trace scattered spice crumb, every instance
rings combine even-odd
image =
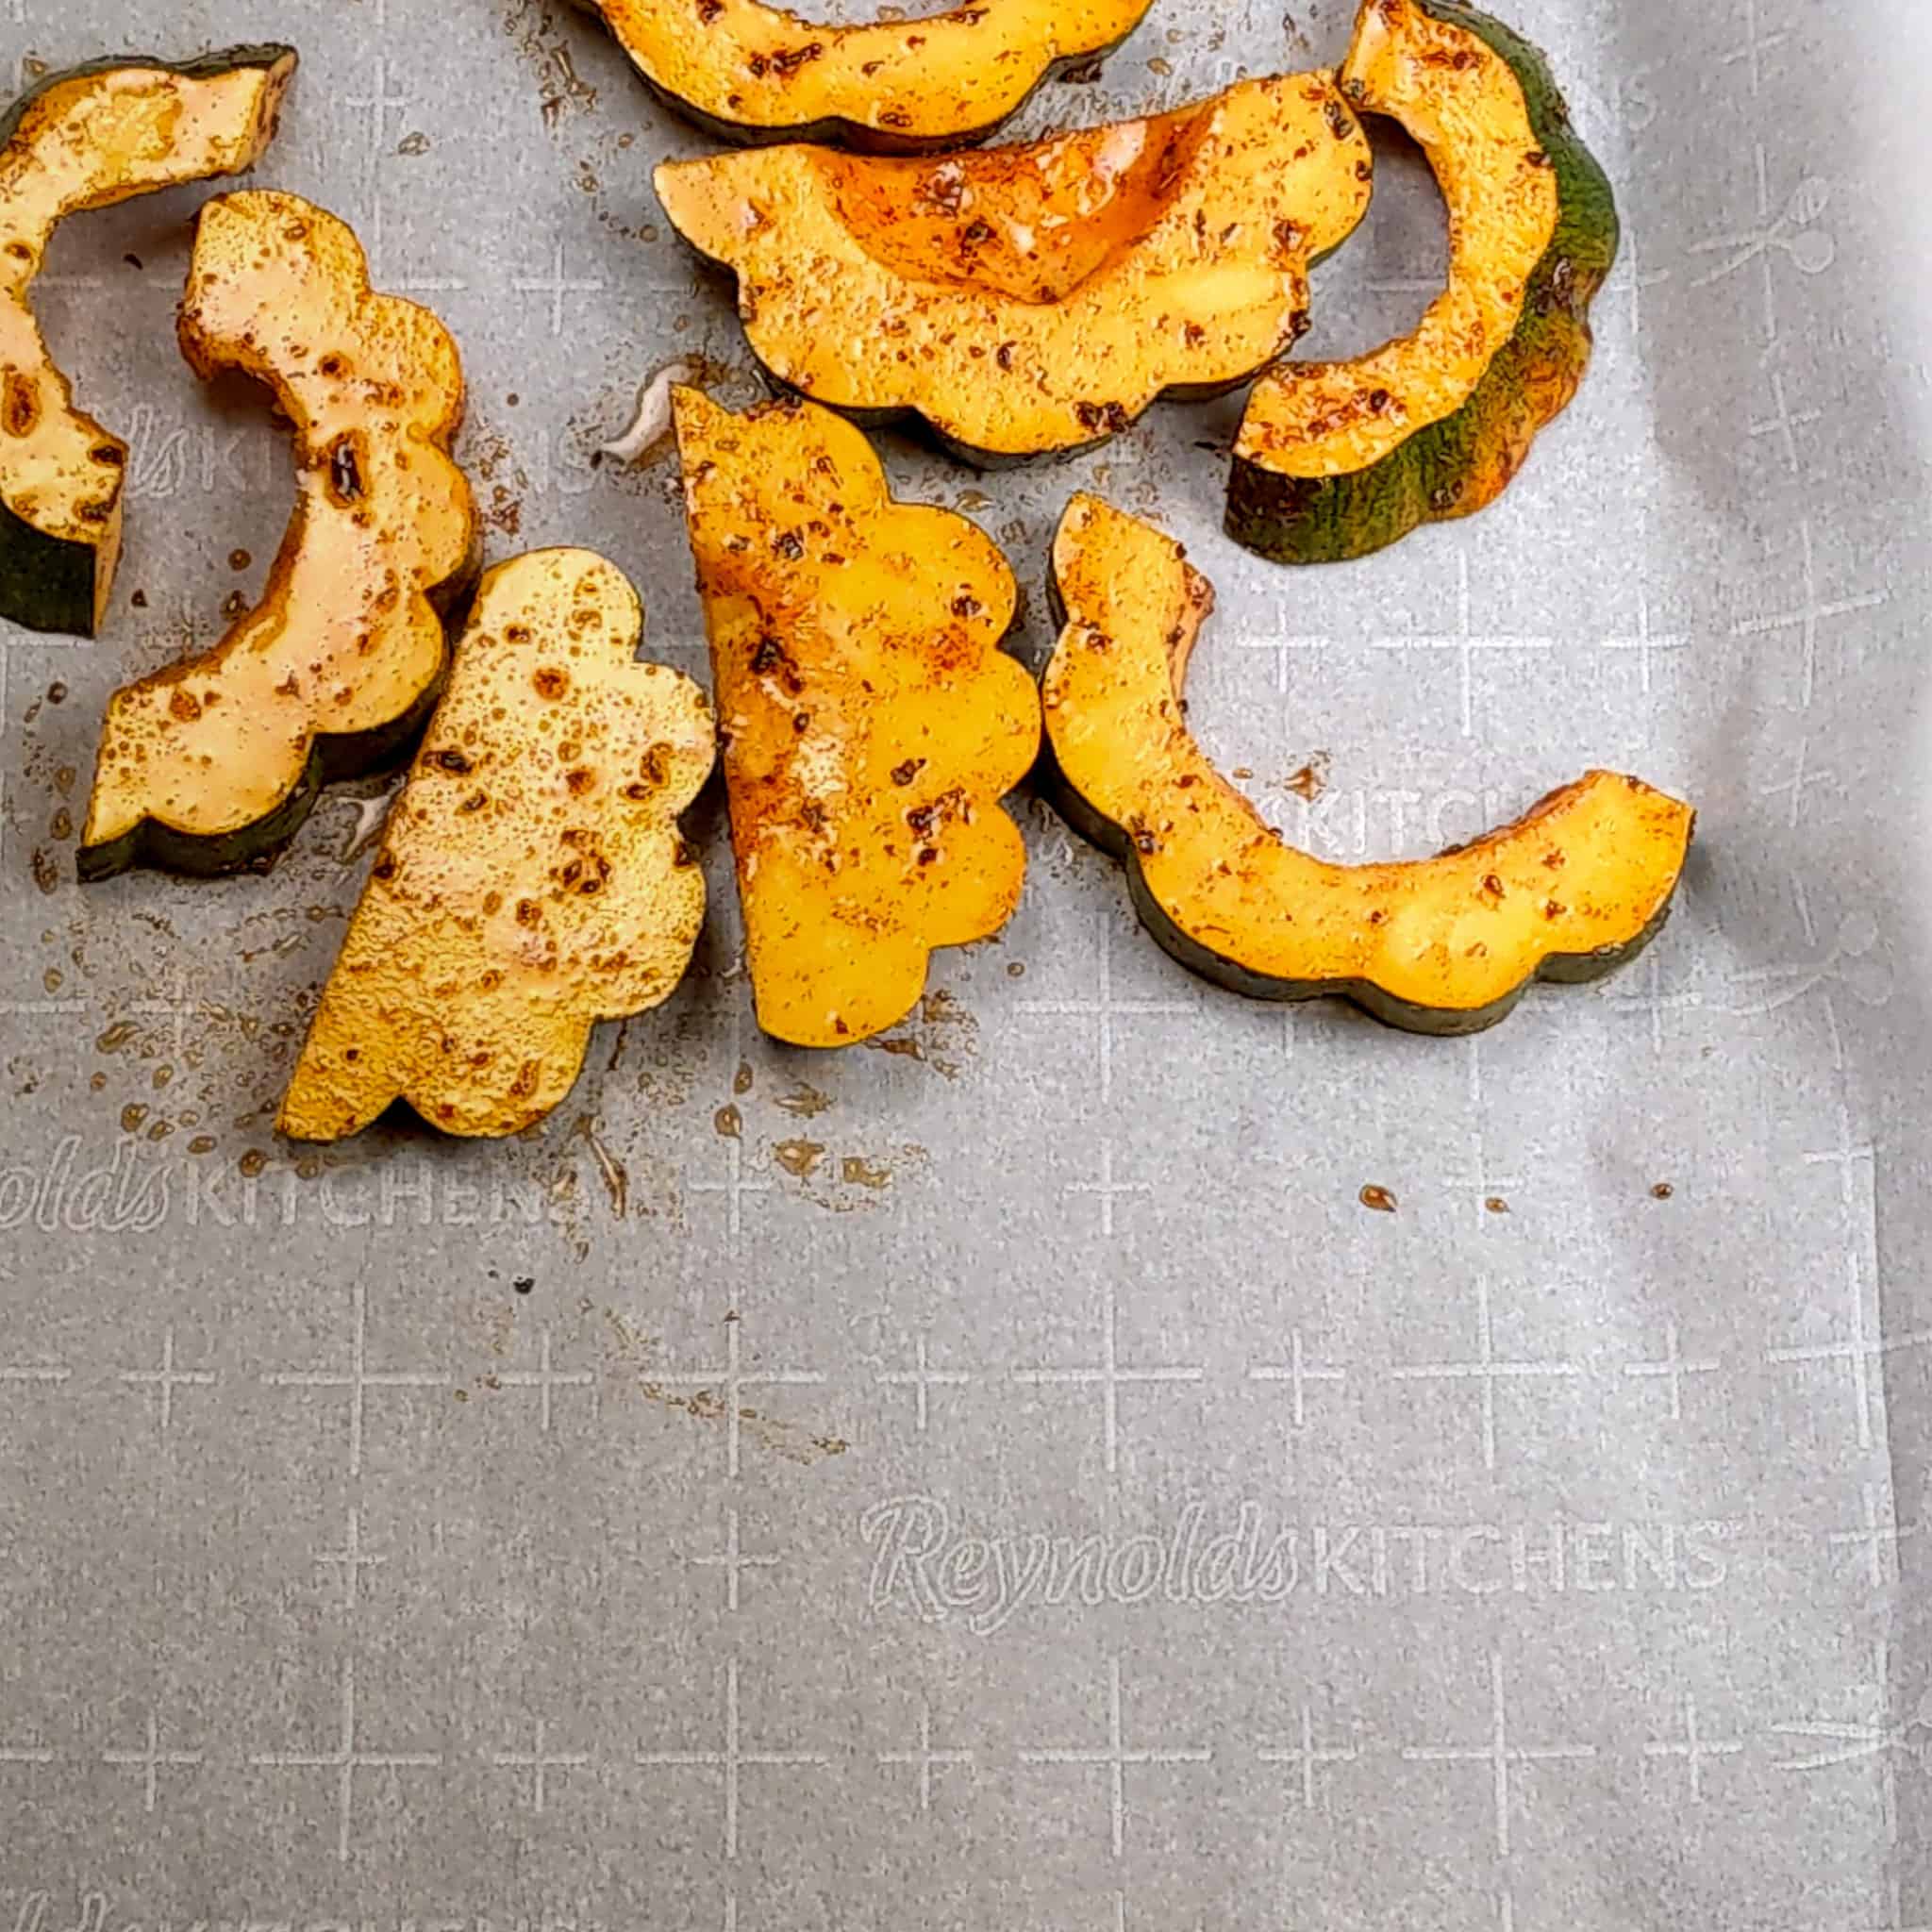
[[[1397,1199],[1390,1190],[1379,1185],[1366,1184],[1360,1189],[1358,1197],[1362,1206],[1374,1211],[1392,1213],[1397,1209]]]
[[[841,1179],[849,1184],[863,1186],[877,1191],[891,1187],[891,1172],[885,1167],[873,1165],[862,1157],[849,1156],[841,1159]]]
[[[799,1082],[788,1092],[779,1096],[776,1103],[779,1108],[798,1118],[810,1119],[827,1110],[833,1104],[829,1096],[806,1083]]]
[[[735,1105],[727,1104],[716,1109],[713,1120],[714,1130],[719,1137],[733,1140],[742,1140],[742,1118],[740,1110]]]
[[[751,1063],[741,1058],[734,1074],[733,1087],[734,1094],[741,1096],[750,1092],[754,1085],[755,1075]]]
[[[1506,1214],[1511,1211],[1507,1202],[1502,1196],[1491,1195],[1486,1198],[1484,1206],[1491,1214]]]
[[[1674,1185],[1668,1181],[1658,1181],[1652,1186],[1650,1192],[1653,1198],[1661,1201],[1671,1199],[1674,1192]]]
[[[514,1278],[512,1285],[515,1292],[521,1295],[527,1295],[533,1292],[536,1284],[534,1277],[522,1276]]]
[[[1328,753],[1319,751],[1310,755],[1309,758],[1284,781],[1284,790],[1312,804],[1322,796],[1326,788],[1330,757]]]
[[[232,571],[239,573],[249,569],[253,562],[252,554],[244,548],[237,548],[228,553],[227,563]]]
[[[1008,963],[1006,971],[1008,977],[1017,979],[1023,976],[1026,970],[1024,961],[1014,960]]]
[[[807,1140],[797,1139],[777,1142],[774,1149],[774,1157],[788,1172],[800,1178],[808,1178],[815,1172],[824,1153],[824,1144]]]

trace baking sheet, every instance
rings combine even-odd
[[[1889,1928],[1927,1924],[1932,1679],[1924,1605],[1928,1399],[1924,675],[1927,420],[1921,18],[1904,3],[1512,0],[1616,181],[1628,228],[1583,393],[1499,507],[1357,566],[1292,575],[1248,560],[1217,531],[1229,406],[1160,411],[1091,459],[986,479],[888,436],[896,486],[978,515],[1036,592],[1020,649],[1041,656],[1046,538],[1076,486],[1165,521],[1221,591],[1193,675],[1194,722],[1291,835],[1344,858],[1433,850],[1596,763],[1639,771],[1702,808],[1681,911],[1641,964],[1598,990],[1545,989],[1477,1042],[1394,1037],[1342,1009],[1254,1007],[1190,980],[1134,928],[1118,873],[1028,801],[1029,892],[1002,941],[940,958],[925,1008],[882,1049],[808,1059],[755,1035],[715,795],[700,810],[715,908],[693,976],[667,1009],[598,1037],[582,1087],[541,1133],[482,1148],[387,1132],[298,1161],[270,1137],[271,1109],[368,861],[366,797],[331,792],[274,876],[202,886],[143,874],[81,892],[71,863],[102,703],[116,683],[218,633],[224,599],[257,591],[290,502],[285,450],[257,396],[198,388],[171,339],[195,191],[142,200],[62,230],[40,307],[81,398],[132,441],[128,550],[99,642],[0,636],[0,1923],[28,1932],[225,1924],[772,1927]],[[429,301],[458,333],[474,392],[462,452],[490,510],[491,555],[562,541],[603,548],[643,587],[654,653],[700,671],[699,622],[670,469],[591,467],[642,375],[677,352],[712,358],[725,395],[757,391],[726,297],[681,255],[648,190],[654,160],[702,145],[652,104],[591,21],[512,0],[4,0],[0,45],[28,64],[284,37],[304,61],[264,181],[308,193],[358,225],[384,286]],[[1046,89],[1022,126],[1077,124],[1340,55],[1345,8],[1160,4],[1100,81]],[[1441,269],[1441,224],[1415,157],[1385,142],[1375,213],[1320,280],[1315,353],[1363,347],[1414,317]],[[1310,805],[1283,782],[1323,751],[1328,789]]]

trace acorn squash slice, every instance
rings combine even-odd
[[[985,0],[918,19],[847,26],[817,25],[758,0],[588,0],[658,97],[719,139],[739,143],[818,140],[877,153],[907,153],[973,144],[992,133],[1057,69],[1111,51],[1140,24],[1151,0]]]
[[[1126,426],[1161,394],[1208,395],[1252,378],[1307,327],[1307,265],[1352,232],[1369,203],[1372,170],[1365,138],[1329,75],[1317,73],[1243,83],[1196,107],[1013,147],[924,160],[877,159],[797,144],[660,165],[655,184],[672,222],[699,251],[735,270],[749,343],[777,383],[872,424],[914,412],[966,460],[984,462],[1088,448]]]
[[[865,435],[835,415],[791,399],[734,416],[689,387],[674,396],[689,525],[709,641],[750,977],[759,1026],[774,1038],[805,1047],[849,1045],[893,1025],[914,1007],[924,986],[931,949],[991,936],[1015,910],[1024,874],[1024,844],[998,802],[1031,768],[1040,740],[1039,699],[1024,668],[998,648],[1014,618],[1018,590],[1004,557],[974,523],[944,509],[894,502]]]
[[[1532,979],[1591,980],[1634,957],[1661,925],[1683,866],[1695,815],[1690,808],[1636,779],[1600,771],[1550,794],[1516,822],[1428,860],[1353,866],[1326,863],[1286,844],[1201,752],[1185,722],[1182,693],[1190,654],[1212,604],[1212,590],[1169,536],[1090,495],[1072,501],[1056,539],[1055,587],[1067,623],[1042,680],[1049,764],[1059,808],[1074,827],[1124,862],[1141,921],[1180,963],[1241,993],[1276,1001],[1341,994],[1392,1026],[1441,1035],[1474,1032],[1502,1020]]]
[[[1524,461],[1538,433],[1572,401],[1592,348],[1588,309],[1615,258],[1620,229],[1608,180],[1576,135],[1541,53],[1497,22],[1452,0],[1365,0],[1340,84],[1356,107],[1397,119],[1427,152],[1449,212],[1449,281],[1415,332],[1352,362],[1285,364],[1256,386],[1236,442],[1226,527],[1238,542],[1277,562],[1307,563],[1353,558],[1395,541],[1424,522],[1467,515],[1498,497]]]
[[[636,591],[615,566],[588,550],[528,552],[485,575],[442,698],[383,835],[382,845],[312,1022],[277,1121],[295,1140],[332,1141],[358,1132],[399,1098],[446,1133],[504,1136],[532,1125],[566,1096],[580,1072],[594,1021],[638,1014],[667,1000],[685,974],[705,916],[704,876],[676,823],[711,771],[716,745],[709,705],[697,685],[666,666],[634,661],[643,619]]]
[[[429,715],[447,660],[442,615],[474,583],[479,530],[468,483],[447,453],[462,418],[463,380],[454,340],[429,310],[371,291],[361,245],[339,219],[290,193],[252,191],[212,199],[200,212],[178,332],[185,356],[203,377],[235,367],[266,383],[293,428],[298,500],[261,600],[211,648],[122,689],[109,700],[79,862],[82,878],[103,878],[142,861],[206,875],[265,864],[295,835],[324,784],[363,772],[405,751]]]
[[[120,546],[127,445],[73,404],[70,381],[53,363],[28,299],[51,236],[62,218],[181,183],[244,171],[254,165],[274,135],[279,105],[296,65],[295,52],[284,46],[238,47],[180,65],[129,56],[43,78],[0,120],[0,618],[38,630],[94,635],[105,616]]]

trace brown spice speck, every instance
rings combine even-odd
[[[714,1131],[719,1137],[731,1140],[742,1140],[742,1118],[740,1110],[735,1105],[727,1104],[716,1109],[713,1119]]]
[[[1362,1206],[1374,1211],[1388,1213],[1395,1212],[1398,1205],[1395,1195],[1387,1188],[1373,1184],[1366,1184],[1360,1189],[1358,1198]]]
[[[817,1168],[824,1153],[824,1144],[807,1140],[795,1139],[777,1142],[774,1148],[774,1157],[788,1172],[800,1178],[808,1178]]]
[[[1667,1181],[1658,1181],[1650,1188],[1651,1197],[1660,1201],[1667,1200],[1673,1197],[1674,1191],[1673,1184]]]

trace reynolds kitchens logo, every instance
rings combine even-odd
[[[1253,1500],[1216,1514],[1206,1503],[1189,1503],[1164,1530],[1071,1536],[1039,1530],[979,1534],[958,1526],[944,1502],[916,1494],[887,1499],[863,1513],[859,1533],[873,1555],[867,1603],[872,1613],[907,1613],[933,1623],[960,1618],[974,1634],[991,1634],[1024,1611],[1145,1604],[1268,1606],[1297,1598],[1386,1599],[1401,1597],[1714,1591],[1727,1580],[1725,1543],[1741,1526],[1737,1522],[1588,1522],[1566,1519],[1457,1524],[1285,1523]]]

